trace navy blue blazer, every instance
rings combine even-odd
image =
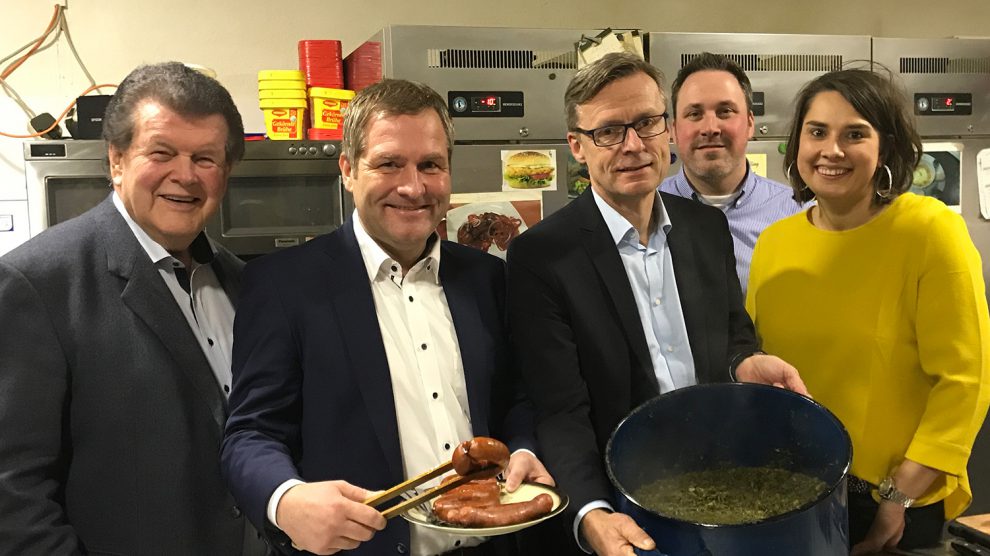
[[[337,230],[299,246],[249,262],[242,277],[241,300],[234,324],[233,386],[229,402],[230,414],[221,451],[222,467],[232,493],[253,523],[283,550],[289,550],[287,539],[266,520],[266,508],[273,491],[286,480],[294,478],[309,482],[340,479],[371,490],[388,488],[404,480],[390,374],[368,277],[357,243],[352,220]],[[450,308],[462,357],[474,434],[500,437],[514,448],[533,447],[532,416],[516,396],[515,377],[511,376],[504,314],[505,282],[503,261],[485,253],[445,241],[441,245],[440,279]],[[352,553],[357,554],[386,554],[409,547],[408,522],[394,518],[383,531]]]

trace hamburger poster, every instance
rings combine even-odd
[[[554,150],[502,150],[501,154],[502,166],[502,191],[533,190],[557,190],[557,170]]]

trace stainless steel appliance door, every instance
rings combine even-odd
[[[25,175],[28,203],[30,235],[34,236],[51,226],[83,213],[103,200],[111,191],[106,160],[106,148],[103,141],[72,140],[68,141],[29,141],[24,143]]]
[[[339,171],[336,160],[245,160],[238,165],[229,179],[227,193],[217,215],[209,224],[207,229],[211,236],[239,255],[247,256],[260,255],[282,248],[300,244],[318,235],[330,232],[339,226],[343,219],[343,212]]]

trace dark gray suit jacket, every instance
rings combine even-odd
[[[0,259],[0,313],[6,321],[0,344],[0,554],[241,554],[245,523],[220,477],[218,454],[225,417],[225,403],[208,362],[168,288],[109,198],[82,216],[48,230]],[[212,265],[232,301],[236,299],[241,261],[222,249]]]

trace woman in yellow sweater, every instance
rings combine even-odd
[[[854,554],[868,554],[890,547],[910,548],[937,543],[945,520],[960,515],[972,498],[965,465],[990,403],[990,324],[980,257],[960,216],[935,199],[906,193],[921,152],[920,140],[902,97],[888,77],[864,70],[845,70],[828,73],[807,84],[799,95],[784,164],[799,201],[818,200],[808,211],[778,222],[763,232],[754,250],[747,305],[766,350],[795,365],[813,396],[841,418],[854,445],[849,491],[850,535]]]

